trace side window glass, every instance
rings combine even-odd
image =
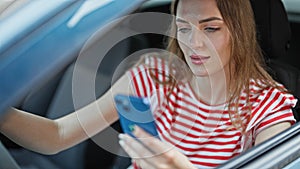
[[[30,0],[1,0],[0,3],[0,21],[6,17],[7,17],[13,13],[15,11],[27,3]]]

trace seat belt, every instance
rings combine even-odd
[[[16,162],[12,157],[7,150],[0,141],[0,168],[3,169],[20,169],[20,168]]]

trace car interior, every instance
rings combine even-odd
[[[289,22],[287,13],[281,0],[271,1],[265,0],[262,1],[254,0],[251,1],[255,16],[257,26],[258,34],[258,38],[261,47],[264,53],[265,59],[270,69],[269,73],[278,81],[285,85],[288,90],[293,93],[295,97],[300,98],[300,90],[299,86],[300,80],[299,68],[300,68],[299,64],[293,65],[290,64],[292,59],[286,59],[291,57],[291,55],[297,56],[296,52],[294,48],[298,46],[295,42],[294,44],[292,37],[297,38],[293,33],[291,28],[293,25]],[[299,113],[295,112],[294,115],[297,120],[299,120]],[[293,110],[299,112],[299,105]]]
[[[248,150],[217,167],[218,169],[247,168],[275,168],[294,169],[298,168],[300,163],[299,154],[300,146],[298,143],[300,136],[299,137],[300,127],[300,123],[296,123],[296,124],[292,126],[284,132],[280,133],[275,137],[271,138],[267,141],[263,143],[258,145],[254,148]]]
[[[296,62],[298,55],[297,51],[300,47],[299,41],[300,37],[299,31],[300,23],[290,21],[284,6],[281,0],[250,0],[254,11],[258,31],[257,36],[265,57],[269,72],[274,78],[286,86],[286,87],[295,97],[300,98],[300,65]],[[105,130],[91,138],[67,150],[61,152],[55,155],[42,155],[25,149],[17,145],[1,134],[0,137],[1,141],[20,168],[79,169],[99,168],[108,169],[118,169],[127,168],[131,162],[129,158],[116,155],[107,151],[96,143],[102,142],[108,146],[113,147],[114,151],[123,154],[124,152],[118,144],[117,139],[111,140],[105,140],[106,136],[112,132]],[[85,63],[84,67],[87,69],[91,65],[99,67],[95,76],[95,97],[97,98],[107,91],[111,85],[130,65],[120,68],[120,63],[130,55],[135,54],[141,54],[138,52],[148,48],[164,49],[166,36],[157,34],[150,33],[134,35],[119,42],[115,45],[107,52],[103,49],[99,48],[103,42],[109,40],[115,32],[113,28],[106,34],[95,38],[80,54],[87,58],[97,58],[99,53],[106,53],[100,65],[96,65],[93,63]],[[76,61],[73,61],[63,68],[52,77],[44,83],[33,89],[18,103],[17,108],[42,116],[53,119],[63,116],[91,102],[95,98],[83,97],[75,107],[73,98],[73,82],[74,72],[76,68]],[[149,12],[155,12],[170,13],[170,1],[164,1],[157,3],[149,3],[138,8],[132,13]],[[300,119],[300,108],[299,101],[297,105],[293,110],[297,123]],[[115,131],[122,132],[118,121],[111,125]],[[127,26],[131,24],[134,20],[125,22],[121,22],[115,27]],[[238,164],[228,162],[231,164],[224,164],[224,168],[228,165]],[[115,69],[122,70],[116,74]],[[252,153],[253,156],[258,153]],[[117,137],[117,135],[109,137]]]

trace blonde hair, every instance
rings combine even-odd
[[[244,132],[251,117],[251,106],[249,98],[251,92],[249,89],[251,80],[253,80],[259,84],[264,88],[273,87],[277,88],[282,91],[286,91],[283,87],[279,86],[266,71],[266,66],[264,62],[262,52],[256,38],[256,28],[253,11],[249,0],[216,0],[217,6],[231,35],[230,43],[231,43],[230,79],[230,83],[228,86],[228,90],[231,94],[228,103],[228,110],[233,126]],[[240,95],[244,89],[246,93],[246,104],[248,112],[248,117],[247,122],[241,120],[241,118],[238,112],[238,105],[240,97]],[[179,57],[184,60],[183,54],[179,46],[176,38],[170,38],[169,37],[167,49]],[[171,9],[172,14],[176,16],[177,7],[179,0],[174,0]],[[174,34],[172,36],[176,37],[176,27],[174,19],[169,32]]]

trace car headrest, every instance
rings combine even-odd
[[[280,57],[285,57],[287,50],[289,47],[289,42],[291,38],[291,32],[289,23],[286,11],[283,4],[281,0],[250,0],[254,13],[256,24],[257,26],[258,40],[263,51],[266,60],[272,59],[276,59]]]

